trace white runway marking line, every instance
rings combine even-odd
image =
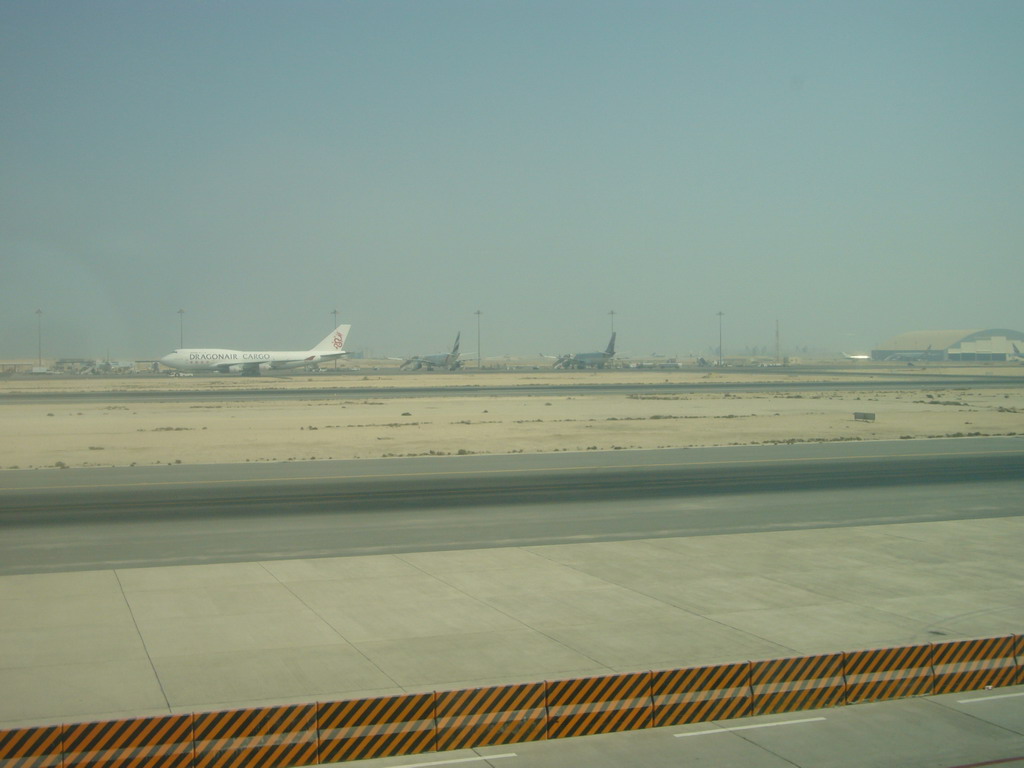
[[[746,730],[766,728],[785,726],[814,722],[825,721],[826,717],[815,717],[788,721],[723,728],[687,733],[673,734],[677,738],[718,734]]]
[[[995,695],[970,699],[958,700],[957,704],[969,704],[1011,698],[1015,698],[1024,696],[1024,692],[1019,692],[1017,693],[1012,693]]]
[[[428,762],[414,763],[392,766],[389,768],[424,768],[427,766],[442,766],[473,762],[479,762],[483,761],[517,757],[517,753],[504,753],[502,754],[483,756]]]

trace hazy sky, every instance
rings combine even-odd
[[[603,2],[596,0],[188,2],[0,1],[0,358],[36,356],[37,309],[43,309],[44,355],[153,359],[178,346],[180,308],[186,345],[271,349],[308,348],[331,330],[334,315],[354,325],[349,347],[385,356],[444,351],[461,328],[473,356],[480,308],[484,356],[603,349],[612,317],[625,355],[703,353],[716,344],[722,310],[726,354],[774,344],[775,320],[781,324],[783,346],[859,352],[907,330],[1024,326],[1024,3],[1019,1]]]

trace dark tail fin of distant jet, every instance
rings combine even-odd
[[[615,354],[615,349],[616,332],[612,332],[611,338],[607,347],[604,354],[610,357]]]
[[[451,352],[448,356],[446,361],[448,369],[453,371],[456,370],[462,366],[462,362],[460,359],[460,346],[461,330],[457,335]]]

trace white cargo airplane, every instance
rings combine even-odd
[[[179,349],[161,358],[160,363],[179,371],[212,371],[220,373],[239,373],[244,376],[258,376],[264,371],[295,368],[337,359],[347,354],[343,348],[352,325],[344,324],[339,326],[313,348],[307,351],[243,351],[224,349]]]

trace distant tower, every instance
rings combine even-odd
[[[42,367],[42,316],[43,312],[40,308],[35,311],[37,317],[37,325],[38,333],[37,337],[38,343],[38,358],[37,363],[40,368]]]
[[[474,313],[477,319],[477,358],[477,369],[480,369],[482,366],[480,326],[480,320],[482,313],[482,311],[478,309]]]
[[[719,319],[719,334],[718,357],[718,363],[719,367],[723,367],[723,351],[722,344],[723,346],[722,337],[722,319],[724,315],[724,312],[720,311],[716,313]]]

